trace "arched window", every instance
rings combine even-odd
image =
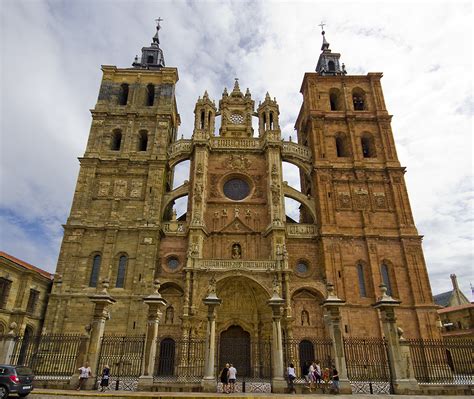
[[[153,55],[148,55],[147,59],[147,63],[149,64],[153,64],[154,63],[154,59]]]
[[[209,111],[208,114],[208,127],[210,130],[211,126],[211,111]]]
[[[385,285],[387,288],[387,294],[391,296],[392,296],[393,292],[392,291],[392,287],[390,279],[389,269],[387,265],[384,262],[381,266],[381,270],[382,280]]]
[[[203,129],[204,129],[205,123],[205,112],[203,111],[201,111],[200,124],[200,128]]]
[[[332,88],[329,93],[330,99],[330,105],[331,111],[336,111],[341,110],[343,109],[340,92],[338,89]]]
[[[367,297],[365,278],[364,267],[361,263],[357,264],[357,269],[359,285],[359,292],[361,297]]]
[[[120,255],[117,273],[117,277],[115,287],[118,288],[123,288],[124,286],[126,270],[127,262],[127,256],[123,255],[121,257]]]
[[[362,89],[358,88],[355,88],[352,92],[353,107],[355,111],[367,110],[365,95],[365,93]]]
[[[265,131],[267,127],[266,125],[267,121],[266,120],[266,113],[263,113],[263,127]]]
[[[119,151],[121,146],[122,136],[122,134],[120,130],[115,130],[113,133],[111,143],[111,150],[115,151]]]
[[[147,131],[140,131],[139,135],[138,146],[138,151],[147,151],[148,138],[148,134]]]
[[[349,143],[345,134],[339,134],[335,136],[336,148],[337,157],[350,157],[351,153],[349,147]]]
[[[270,130],[273,130],[273,112],[270,112],[269,118],[270,120]]]
[[[363,156],[365,158],[374,158],[377,156],[376,152],[376,148],[374,142],[373,136],[369,134],[364,134],[361,138],[361,144]]]
[[[328,64],[328,69],[330,72],[334,72],[335,70],[335,66],[334,61],[329,61]]]
[[[149,84],[148,86],[147,84],[147,92],[146,105],[149,106],[153,106],[154,103],[155,89],[153,84]]]
[[[120,86],[119,101],[119,105],[126,105],[128,100],[129,89],[129,85],[125,83]]]
[[[97,284],[99,276],[101,261],[101,256],[99,255],[95,255],[93,259],[92,267],[89,284],[90,287],[97,287]]]

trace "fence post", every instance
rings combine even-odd
[[[380,311],[384,335],[387,341],[387,345],[388,357],[394,393],[397,394],[410,394],[419,392],[419,386],[414,376],[409,348],[405,343],[400,346],[400,339],[402,339],[402,330],[397,328],[395,312],[395,308],[399,306],[401,302],[394,299],[387,294],[387,287],[382,283],[380,287],[382,295],[373,306]]]
[[[340,326],[340,322],[341,318],[340,313],[340,307],[346,303],[334,294],[334,285],[331,283],[327,283],[327,297],[322,306],[326,311],[326,315],[325,319],[328,326],[333,346],[335,367],[338,371],[340,384],[339,387],[339,392],[350,394],[352,391],[347,373],[347,369],[344,352],[343,339]]]
[[[215,357],[215,345],[216,341],[215,324],[215,308],[219,306],[222,302],[222,300],[216,296],[216,282],[213,276],[209,282],[208,296],[202,300],[204,305],[208,306],[208,318],[206,340],[205,365],[204,376],[202,382],[203,391],[208,392],[215,392],[217,388],[216,376],[214,375]]]
[[[1,337],[0,346],[0,364],[10,364],[14,349],[15,345],[16,336],[14,331],[17,327],[17,323],[13,322],[9,325],[10,330],[5,336]]]
[[[90,334],[87,358],[93,377],[88,379],[85,389],[92,389],[94,388],[98,370],[97,370],[100,351],[101,341],[104,333],[105,323],[109,318],[108,307],[116,302],[116,300],[110,296],[107,290],[109,282],[106,278],[102,283],[103,290],[98,294],[89,296],[89,298],[94,304],[93,320],[91,324],[92,326]]]
[[[156,356],[158,329],[160,320],[162,313],[159,309],[166,305],[166,301],[159,292],[160,284],[159,280],[154,280],[154,293],[144,298],[143,300],[148,306],[148,313],[144,355],[144,362],[142,370],[142,374],[139,378],[138,383],[138,390],[144,390],[151,389],[153,385],[153,374]]]
[[[272,337],[272,350],[271,354],[272,364],[272,377],[271,384],[273,393],[285,393],[287,387],[287,383],[284,377],[283,350],[282,340],[281,319],[281,308],[285,302],[279,295],[279,284],[277,279],[275,279],[273,285],[273,296],[266,302],[272,309],[272,327],[273,332]]]

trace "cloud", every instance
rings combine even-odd
[[[177,86],[177,100],[182,120],[179,135],[192,136],[195,100],[207,89],[211,98],[219,100],[224,87],[232,88],[234,78],[238,77],[242,89],[249,88],[257,104],[267,92],[276,97],[280,107],[280,121],[284,138],[296,137],[293,127],[301,104],[300,86],[305,72],[314,70],[321,43],[318,25],[321,20],[327,21],[326,35],[334,52],[339,52],[350,74],[365,74],[369,71],[384,71],[383,86],[388,111],[394,115],[392,126],[401,163],[408,168],[406,179],[415,220],[424,238],[425,256],[434,293],[450,288],[449,273],[456,272],[464,292],[468,293],[472,273],[472,109],[472,7],[471,2],[438,3],[411,3],[336,2],[329,4],[310,2],[242,2],[238,1],[206,2],[115,2],[84,0],[80,2],[3,0],[1,10],[1,84],[0,213],[2,250],[49,270],[54,270],[61,236],[60,224],[66,222],[79,168],[77,159],[85,150],[91,119],[88,110],[94,107],[101,79],[100,64],[129,67],[143,45],[148,45],[154,33],[153,19],[160,16],[164,19],[160,36],[167,66],[178,66],[180,79]],[[290,171],[287,179],[292,185],[298,177]],[[179,172],[176,177],[184,181],[186,173]]]

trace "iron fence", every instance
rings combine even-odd
[[[352,389],[353,393],[388,394],[393,392],[387,349],[387,341],[383,338],[360,338],[346,337],[344,340],[344,352],[348,376]]]
[[[419,383],[430,384],[453,384],[458,385],[473,384],[474,380],[473,360],[474,346],[474,341],[471,339],[430,339],[409,339],[410,350],[415,376]]]
[[[46,334],[38,336],[20,336],[16,337],[14,347],[10,359],[10,364],[24,365],[29,367],[34,371],[36,380],[67,380],[75,373],[78,366],[78,359],[80,355],[85,353],[88,337],[76,334]]]
[[[284,362],[286,367],[290,363],[294,363],[297,378],[294,381],[295,384],[306,383],[305,376],[308,373],[309,365],[314,362],[319,363],[321,368],[330,368],[333,363],[332,353],[333,349],[332,340],[323,338],[306,338],[304,339],[287,339],[283,341],[283,348]]]
[[[99,357],[97,367],[97,384],[101,380],[100,375],[105,366],[108,365],[110,370],[109,384],[107,389],[112,390],[128,390],[132,391],[137,389],[138,379],[141,374],[142,368],[142,363],[144,356],[145,336],[106,336],[102,337]]]
[[[205,349],[205,339],[175,339],[168,337],[162,337],[157,339],[157,353],[153,376],[154,382],[192,383],[199,383],[202,379],[204,375]]]

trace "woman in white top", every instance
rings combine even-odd
[[[292,392],[296,393],[296,391],[293,383],[296,378],[296,375],[294,365],[293,363],[290,363],[287,369],[288,379],[288,385],[289,393],[293,393]]]
[[[310,384],[309,387],[309,391],[312,392],[313,387],[314,389],[314,384],[315,380],[314,373],[315,370],[314,363],[312,362],[309,368],[308,373],[308,380]]]

